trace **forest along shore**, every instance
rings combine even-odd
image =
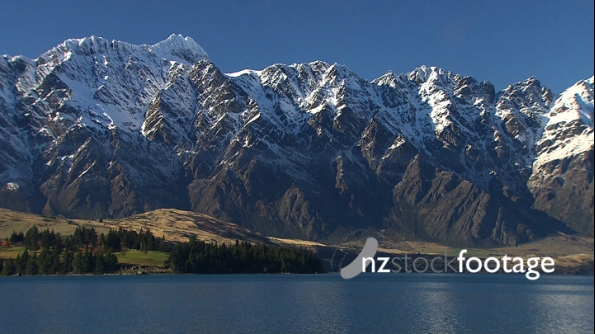
[[[156,238],[150,230],[132,231],[121,229],[98,234],[95,228],[77,227],[72,235],[65,236],[48,229],[40,231],[34,226],[24,233],[14,233],[3,242],[3,251],[8,250],[6,258],[0,259],[0,273],[4,276],[67,275],[102,274],[195,273],[216,274],[237,273],[297,273],[304,274],[325,272],[319,259],[311,252],[303,248],[275,246],[236,240],[234,244],[207,243],[191,236],[188,242],[180,243],[166,242],[164,237]]]

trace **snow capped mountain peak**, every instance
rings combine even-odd
[[[145,53],[170,60],[177,60],[185,63],[192,64],[204,59],[208,59],[207,53],[190,37],[172,34],[166,39],[153,45],[142,44],[142,46],[115,40],[110,41],[101,37],[93,36],[76,39],[69,39],[40,56],[40,60],[44,63],[47,59],[52,62],[60,62],[68,59],[73,53],[84,56],[93,54],[102,55],[124,56],[134,54],[139,55]]]
[[[532,85],[537,87],[541,87],[541,84],[539,80],[535,76],[531,76],[522,82],[524,85],[528,86]]]
[[[594,97],[593,76],[589,79],[580,81],[562,92],[547,115],[547,121],[542,139],[539,141],[537,150],[539,155],[535,163],[535,168],[551,161],[564,159],[585,152],[592,151],[594,143],[594,134],[593,130],[594,116]]]
[[[68,39],[58,46],[58,48],[62,46],[71,50],[75,50],[80,48],[84,52],[89,52],[92,48],[95,53],[97,53],[97,47],[102,47],[107,48],[108,40],[104,38],[93,35],[93,36],[76,39]]]
[[[171,86],[177,78],[189,72],[193,64],[208,59],[208,55],[192,38],[179,35],[171,35],[164,41],[151,45],[137,45],[95,36],[67,40],[43,54],[33,61],[26,61],[19,65],[16,58],[9,58],[13,68],[21,68],[22,73],[15,84],[18,91],[25,95],[37,100],[37,112],[48,118],[46,122],[36,122],[36,127],[45,134],[56,137],[74,127],[81,127],[140,130],[145,116],[146,109],[160,91]]]
[[[258,70],[246,69],[235,72],[229,73],[224,74],[227,75],[229,77],[239,77],[244,75],[255,76],[259,76],[262,71]]]
[[[386,73],[379,77],[375,79],[370,82],[374,85],[382,86],[385,85],[394,88],[397,86],[397,81],[399,81],[399,78],[390,70],[386,72]]]
[[[143,46],[138,46],[125,42],[115,41],[117,40],[110,41],[104,38],[96,36],[91,36],[77,39],[69,39],[40,56],[39,60],[47,59],[52,60],[57,56],[70,56],[72,53],[81,55],[98,54],[107,54],[130,53],[142,51]]]
[[[419,84],[432,82],[434,83],[438,82],[445,83],[445,78],[452,75],[451,72],[445,70],[434,66],[429,66],[423,65],[408,73],[408,79]]]
[[[546,114],[554,100],[554,94],[546,87],[541,85],[541,83],[535,77],[531,77],[523,81],[507,86],[503,91],[499,93],[498,106],[500,110],[510,110],[517,109],[521,112],[530,116],[536,113],[541,114]]]
[[[594,93],[593,76],[589,79],[580,81],[560,94],[560,96],[556,101],[549,116],[550,116],[549,125],[561,122],[569,123],[575,121],[579,121],[592,130],[593,129],[594,107]]]
[[[512,84],[508,86],[502,91],[502,95],[515,96],[523,96],[528,98],[528,103],[534,103],[536,98],[541,99],[546,99],[542,101],[548,106],[552,102],[554,98],[554,94],[546,87],[541,85],[540,81],[535,77],[530,77],[526,79],[526,80]],[[548,101],[546,104],[546,100]]]
[[[355,73],[350,69],[346,66],[341,64],[335,63],[334,63],[328,68],[328,72],[332,74],[336,74],[341,76],[345,76],[354,75]]]
[[[171,54],[176,55],[192,64],[203,59],[208,59],[207,53],[203,50],[201,46],[194,41],[191,37],[184,37],[181,35],[172,34],[167,39],[149,47],[149,50],[157,54]]]

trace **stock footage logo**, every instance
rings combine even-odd
[[[477,257],[466,258],[467,249],[462,249],[457,257],[449,257],[445,251],[444,257],[436,256],[429,260],[424,256],[409,257],[406,252],[404,256],[392,257],[375,257],[378,250],[378,242],[375,238],[369,237],[362,250],[352,262],[340,270],[341,278],[348,279],[356,277],[361,273],[365,273],[369,265],[371,273],[400,273],[403,269],[405,273],[424,273],[429,271],[435,273],[446,273],[450,272],[461,273],[467,272],[472,274],[482,272],[491,274],[498,273],[524,273],[526,278],[530,280],[537,280],[541,273],[536,269],[540,268],[543,273],[553,273],[555,264],[552,257],[531,257],[526,260],[521,257],[512,257],[505,255],[500,258],[491,256],[483,260]],[[388,267],[389,260],[392,265],[392,269]]]

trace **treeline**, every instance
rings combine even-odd
[[[40,231],[35,225],[24,233],[13,233],[7,243],[25,246],[25,251],[14,259],[10,259],[0,262],[0,275],[25,275],[100,274],[114,272],[119,270],[118,260],[114,252],[123,252],[129,249],[144,251],[154,251],[171,252],[164,265],[174,273],[321,273],[325,272],[320,261],[313,253],[301,248],[290,248],[243,241],[230,245],[204,242],[192,237],[189,242],[176,244],[166,243],[164,238],[157,238],[148,230],[138,232],[121,229],[111,230],[106,234],[98,234],[94,228],[77,227],[72,235],[64,236],[49,230]]]
[[[321,273],[325,272],[318,258],[312,253],[304,249],[273,246],[258,243],[254,244],[245,241],[241,242],[237,241],[232,245],[208,243],[191,238],[190,242],[173,245],[167,264],[174,273]]]
[[[118,259],[113,253],[128,249],[133,249],[145,251],[152,251],[156,250],[165,251],[168,247],[164,238],[158,239],[148,230],[138,232],[120,229],[116,230],[111,230],[106,234],[98,234],[94,228],[77,227],[73,235],[64,237],[48,229],[40,232],[37,227],[33,226],[25,234],[13,232],[9,240],[13,244],[23,244],[25,248],[24,252],[15,259],[4,260],[1,264],[1,274],[6,276],[11,275],[34,275],[67,274],[71,273],[78,274],[84,274],[88,273],[99,274],[114,272],[119,269]]]

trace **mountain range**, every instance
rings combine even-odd
[[[397,240],[416,239],[468,246],[515,245],[559,232],[593,236],[594,198],[593,77],[579,82],[556,95],[533,77],[496,92],[492,84],[438,68],[422,66],[406,74],[387,73],[372,81],[364,80],[345,66],[318,61],[293,65],[276,64],[261,70],[245,70],[235,73],[222,73],[199,45],[190,38],[174,35],[156,45],[137,45],[95,37],[68,40],[34,59],[3,55],[0,60],[0,206],[9,209],[78,218],[124,217],[159,208],[175,208],[207,214],[268,235],[339,243],[371,232]]]

